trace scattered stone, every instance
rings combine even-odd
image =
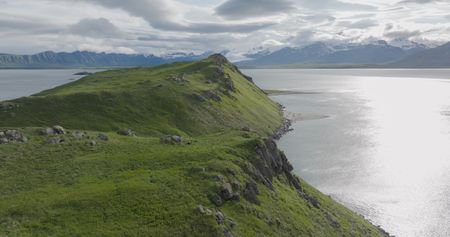
[[[168,79],[172,80],[179,83],[188,82],[186,78],[186,74],[182,73],[184,74],[174,75],[170,76]]]
[[[49,138],[47,141],[48,143],[54,145],[62,143],[65,141],[63,138],[57,137],[52,137],[54,138]]]
[[[128,129],[127,130],[123,130],[116,132],[120,135],[125,136],[134,136],[136,135],[134,131],[132,129]]]
[[[54,133],[57,134],[66,134],[66,133],[65,129],[61,126],[58,125],[54,126],[53,127]]]
[[[109,139],[109,138],[106,134],[102,133],[99,133],[97,137],[98,137],[99,140],[104,141],[108,141]]]
[[[0,138],[0,144],[5,144],[9,143],[9,140],[8,139],[3,137],[4,138]]]
[[[215,194],[210,197],[211,202],[215,204],[217,206],[221,206],[223,205],[223,201],[221,197],[219,195]]]
[[[160,138],[160,142],[163,144],[181,144],[183,141],[183,137],[176,135],[165,135]]]
[[[218,95],[213,91],[207,91],[203,92],[204,99],[205,98],[218,102],[221,102],[222,100],[220,96]]]
[[[240,182],[235,180],[235,181],[232,182],[231,185],[234,191],[235,190],[240,190],[241,188],[241,183]]]
[[[197,211],[201,214],[206,215],[212,215],[213,211],[212,213],[211,209],[207,208],[202,205],[198,205],[197,207]]]
[[[214,178],[216,181],[223,182],[225,181],[225,177],[223,175],[219,174],[215,176],[214,177]]]
[[[0,131],[0,144],[15,143],[19,142],[20,143],[26,143],[28,140],[23,133],[22,133],[17,130],[6,130],[4,131]]]
[[[225,84],[226,89],[229,91],[235,91],[235,87],[233,82],[231,78],[227,75],[223,78],[223,80]]]
[[[224,214],[222,212],[218,211],[215,214],[216,220],[219,225],[224,225],[225,223],[225,219],[226,221]]]
[[[250,202],[259,205],[260,203],[260,202],[257,196],[259,195],[259,191],[256,183],[254,182],[248,182],[247,181],[246,186],[243,192],[244,198]]]
[[[51,128],[47,127],[47,128],[41,130],[40,133],[42,135],[53,135],[55,134],[55,130],[54,132],[53,128]]]
[[[205,102],[206,100],[204,97],[197,93],[193,93],[192,95],[191,93],[191,97],[195,100],[201,102]]]
[[[233,198],[233,192],[232,187],[230,183],[225,183],[220,187],[219,194],[223,200],[229,200]]]
[[[339,222],[336,219],[330,212],[325,212],[326,219],[331,223],[331,227],[332,226],[335,228],[339,228],[340,226]]]
[[[252,130],[248,127],[246,126],[242,128],[242,131],[249,132]]]
[[[11,102],[1,102],[0,105],[0,110],[5,111],[5,112],[9,110],[11,110],[18,107],[18,105]]]
[[[95,145],[97,144],[95,140],[91,140],[89,143],[89,145],[93,146],[97,146]]]
[[[76,131],[72,132],[72,135],[75,139],[80,140],[84,138],[86,134],[84,133],[86,132],[79,131]]]
[[[234,193],[231,199],[230,200],[237,202],[241,201],[240,200],[240,196],[239,193]]]
[[[316,208],[320,208],[320,204],[318,200],[314,197],[304,192],[300,191],[297,192],[300,194],[301,198],[302,197],[313,206]]]

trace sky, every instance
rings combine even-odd
[[[444,0],[126,0],[0,0],[0,53],[29,54],[51,50],[56,52],[83,50],[98,52],[136,53],[161,55],[176,52],[190,52],[199,53],[211,50],[217,52],[227,50],[232,56],[237,58],[248,52],[285,47],[299,47],[319,41],[337,44],[346,43],[363,43],[381,39],[388,41],[396,39],[411,40],[432,45],[437,45],[450,41],[450,0]]]

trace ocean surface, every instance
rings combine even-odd
[[[94,72],[100,70],[72,69],[44,70],[21,70],[9,69],[7,70],[0,70],[0,101],[5,100],[12,99],[24,96],[28,96],[44,90],[48,89],[79,79],[84,76],[76,76],[75,73],[82,72]]]
[[[296,122],[292,128],[296,129],[282,138],[278,145],[286,152],[298,175],[314,186],[398,237],[421,237],[450,236],[450,70],[384,70],[380,69],[336,70],[279,70],[244,70],[261,88],[304,92],[299,94],[273,96],[273,99],[283,104],[289,112],[301,113],[307,118],[327,117],[323,119],[308,120]],[[10,99],[33,94],[80,78],[72,74],[85,70],[0,70],[0,100]]]
[[[331,196],[353,210],[363,215],[373,223],[382,227],[393,235],[401,237],[438,237],[450,236],[450,70],[387,70],[379,69],[325,70],[282,70],[244,70],[261,88],[305,92],[301,94],[271,96],[285,106],[287,111],[309,115],[327,115],[329,118],[296,122],[293,127],[295,130],[282,138],[279,143],[280,148],[285,151],[297,174],[324,193]]]

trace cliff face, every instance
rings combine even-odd
[[[18,137],[0,145],[0,235],[18,236],[221,236],[384,236],[382,232],[360,217],[319,192],[292,174],[292,167],[283,152],[279,151],[272,137],[279,127],[285,128],[280,107],[222,56],[215,55],[207,59],[194,63],[180,63],[148,69],[144,68],[108,71],[94,74],[72,83],[25,98],[0,103],[0,129],[7,138]]]

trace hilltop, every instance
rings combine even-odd
[[[215,55],[197,62],[177,63],[151,68],[122,69],[96,73],[71,83],[27,97],[0,103],[0,235],[11,236],[291,236],[386,236],[386,234],[356,214],[319,192],[292,173],[292,167],[283,152],[279,151],[272,136],[287,129],[280,105],[274,102],[246,76],[221,55]]]

